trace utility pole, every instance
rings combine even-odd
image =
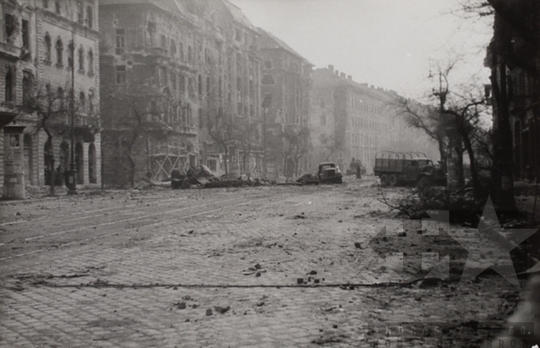
[[[74,150],[75,143],[74,124],[74,94],[75,64],[75,54],[74,31],[72,31],[72,39],[69,47],[71,59],[71,79],[70,110],[71,127],[70,134],[71,138],[70,155],[70,169],[68,173],[68,195],[78,195],[76,184],[77,186],[76,175],[77,170],[76,168]]]
[[[264,109],[263,120],[263,175],[266,180],[267,177],[267,150],[266,121],[268,108],[270,107],[272,100],[272,98],[271,94],[267,94],[264,98],[262,103],[263,111]]]

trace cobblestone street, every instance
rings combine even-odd
[[[392,273],[385,270],[385,262],[368,245],[370,239],[385,225],[389,231],[402,229],[401,221],[388,213],[388,208],[376,200],[377,188],[371,178],[358,181],[350,178],[344,185],[285,186],[215,189],[120,191],[2,203],[2,223],[0,227],[0,347],[356,347],[371,346],[373,337],[383,339],[384,335],[370,335],[366,328],[405,322],[426,325],[443,324],[447,337],[477,344],[496,332],[453,332],[486,319],[519,292],[500,277],[487,275],[472,283],[436,283],[418,282],[399,284]],[[438,346],[433,335],[422,340],[410,336],[411,346]]]

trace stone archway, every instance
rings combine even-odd
[[[81,184],[80,185],[84,184],[84,156],[83,147],[81,143],[77,143],[75,147],[75,161],[77,173],[77,184]]]
[[[96,162],[96,151],[94,143],[89,144],[88,155],[88,167],[89,179],[89,183],[97,183]]]
[[[70,160],[69,147],[68,143],[64,141],[64,142],[61,143],[60,148],[60,154],[59,163],[57,164],[61,165],[63,170],[69,170],[69,164]]]
[[[25,180],[26,184],[30,185],[34,184],[33,175],[33,155],[32,150],[33,146],[32,137],[30,134],[24,134],[23,140],[24,148],[24,168]]]
[[[53,154],[52,143],[49,138],[44,145],[44,175],[45,183],[46,185],[50,185],[51,181],[51,171],[54,170],[53,165],[54,159]]]

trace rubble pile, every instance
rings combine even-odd
[[[274,183],[266,179],[253,178],[244,174],[235,179],[228,178],[225,176],[219,177],[214,174],[209,168],[204,165],[198,165],[200,166],[190,168],[185,174],[176,169],[171,172],[171,189],[187,189],[194,185],[203,188],[219,188],[270,185]]]

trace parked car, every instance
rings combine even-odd
[[[339,168],[335,163],[331,162],[325,162],[320,164],[317,175],[320,183],[342,183],[342,179],[343,175]]]
[[[374,175],[380,177],[381,186],[417,185],[420,189],[430,186],[446,185],[446,172],[438,165],[434,165],[432,160],[428,158],[425,154],[419,153],[380,152],[376,154],[375,162]]]

